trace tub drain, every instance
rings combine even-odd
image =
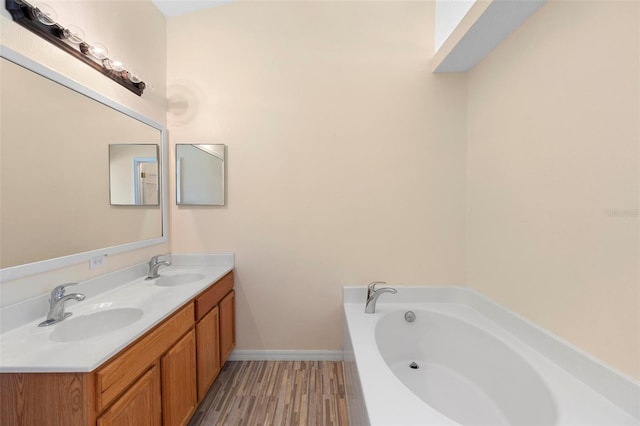
[[[419,365],[415,362],[411,362],[413,363],[410,363],[409,367],[412,369],[418,369],[419,367]]]

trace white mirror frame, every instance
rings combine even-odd
[[[84,262],[98,256],[116,254],[165,243],[168,241],[168,233],[167,202],[168,198],[167,177],[167,132],[164,126],[110,99],[14,51],[0,44],[0,56],[6,59],[77,92],[159,130],[161,134],[160,159],[161,164],[162,236],[155,238],[103,248],[16,266],[0,269],[0,283]]]

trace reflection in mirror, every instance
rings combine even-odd
[[[221,144],[176,144],[176,199],[178,205],[225,205],[225,194],[224,190],[225,182],[225,145]]]
[[[15,52],[0,46],[0,97],[2,101],[0,112],[0,264],[0,281],[6,281],[78,263],[97,255],[113,254],[166,242],[164,210],[164,196],[160,196],[160,204],[144,205],[134,209],[109,205],[109,171],[105,159],[109,145],[126,141],[152,145],[158,165],[162,165],[162,149],[158,152],[157,146],[165,147],[165,132],[162,126],[94,92]]]
[[[111,205],[159,205],[159,199],[158,146],[147,144],[109,144],[110,201]]]

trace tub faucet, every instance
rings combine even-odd
[[[398,292],[396,289],[389,287],[385,287],[377,289],[375,288],[377,284],[386,284],[386,282],[376,281],[372,282],[368,285],[366,302],[365,313],[375,313],[375,308],[378,297],[383,293],[390,293],[394,294]]]
[[[64,303],[69,300],[83,301],[85,298],[85,294],[76,293],[65,295],[65,288],[69,286],[77,285],[77,283],[67,283],[58,286],[53,289],[49,300],[50,306],[46,320],[40,323],[38,327],[48,326],[54,324],[63,320],[72,314],[64,311]]]
[[[146,280],[154,279],[159,277],[158,271],[161,266],[170,266],[171,262],[166,260],[160,261],[159,257],[164,255],[154,255],[148,263],[148,274]]]

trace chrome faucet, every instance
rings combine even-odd
[[[165,260],[159,262],[159,257],[164,255],[154,255],[148,263],[148,274],[146,280],[154,279],[159,277],[158,269],[162,266],[170,266],[172,262]]]
[[[375,313],[375,309],[377,300],[380,295],[384,293],[390,293],[394,294],[398,292],[396,289],[389,287],[385,287],[377,289],[375,288],[377,284],[386,284],[386,282],[376,281],[372,282],[368,285],[366,302],[365,313]]]
[[[58,286],[53,289],[49,300],[50,306],[46,320],[40,323],[38,327],[48,326],[54,324],[63,320],[73,314],[64,311],[64,303],[69,300],[83,301],[85,298],[85,294],[76,293],[65,295],[65,288],[69,286],[77,285],[77,283],[67,283]]]

